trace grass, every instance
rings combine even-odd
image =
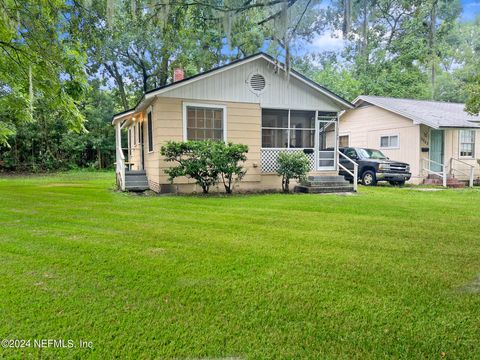
[[[93,348],[46,348],[0,349],[0,357],[13,358],[160,358],[211,358],[232,357],[257,359],[302,358],[480,358],[480,190],[454,190],[423,192],[405,188],[361,188],[358,196],[284,195],[280,194],[227,197],[143,197],[113,192],[113,174],[82,172],[39,177],[0,179],[0,339],[65,339],[93,341]]]

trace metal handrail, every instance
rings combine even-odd
[[[443,187],[446,187],[447,185],[447,181],[446,166],[443,164],[432,160],[427,158],[424,158],[421,160],[426,161],[431,164],[439,165],[440,166],[442,170],[441,172],[437,172],[432,170],[428,167],[422,166],[423,170],[427,172],[438,176],[442,178],[442,183]]]
[[[340,167],[349,174],[353,177],[353,181],[354,191],[357,192],[358,186],[358,164],[350,158],[337,149],[337,153],[344,158],[353,164],[354,168],[354,169],[353,173],[340,163],[340,161],[337,162]]]
[[[455,171],[467,176],[469,176],[469,187],[473,187],[474,175],[474,170],[475,166],[456,158],[451,158],[450,161],[450,170],[453,175],[454,170]],[[454,168],[454,161],[456,161],[469,167],[469,173],[467,173],[461,170]]]

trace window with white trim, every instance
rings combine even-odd
[[[399,146],[399,136],[397,135],[392,135],[388,136],[381,136],[380,139],[380,148],[398,148]]]
[[[262,148],[314,148],[315,136],[315,111],[290,110],[270,109],[262,109]]]
[[[148,148],[148,152],[153,152],[153,131],[152,114],[150,111],[147,116],[147,130]]]
[[[189,140],[201,141],[206,140],[224,140],[224,108],[194,106],[186,105],[186,112],[187,121],[186,128],[186,139]]]
[[[475,130],[460,130],[459,133],[459,137],[460,147],[459,145],[460,153],[460,157],[464,157],[473,158],[475,153]]]
[[[132,156],[132,128],[128,128],[128,152],[129,156]]]
[[[137,137],[136,138],[137,130],[137,124],[134,124],[133,129],[133,145],[136,146],[137,144],[137,139],[136,141]]]

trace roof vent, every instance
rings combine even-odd
[[[260,93],[265,89],[266,85],[266,81],[264,76],[258,73],[255,73],[250,76],[249,83],[251,90],[256,93]]]

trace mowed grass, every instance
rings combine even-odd
[[[351,358],[480,358],[480,190],[454,190],[423,192],[405,188],[361,188],[357,196],[319,195],[256,195],[225,197],[163,196],[154,197],[134,196],[113,191],[113,173],[68,173],[54,176],[0,179],[0,339],[65,339],[93,341],[93,349],[56,348],[0,349],[0,358],[115,358],[138,359],[161,358],[326,359]]]

